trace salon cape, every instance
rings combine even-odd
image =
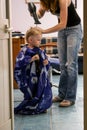
[[[48,58],[46,56],[44,51],[43,51],[37,47],[36,47],[32,49],[29,48],[25,45],[21,50],[16,58],[16,61],[14,71],[14,78],[16,81],[19,87],[19,88],[24,95],[24,99],[19,105],[14,108],[14,113],[17,114],[32,115],[42,113],[46,111],[47,109],[51,107],[52,103],[52,94],[51,85],[49,79],[48,73],[50,65],[50,63],[47,64],[49,65],[44,66],[43,64],[43,60]],[[38,54],[40,58],[40,59],[39,63],[34,61],[35,62],[30,63],[32,56],[36,55],[34,54]]]

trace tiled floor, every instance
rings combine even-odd
[[[77,96],[76,104],[73,106],[66,108],[62,108],[58,107],[58,103],[54,103],[51,108],[50,108],[46,114],[35,115],[31,116],[27,115],[28,116],[19,115],[15,115],[14,117],[15,129],[13,130],[83,130],[83,120],[84,122],[83,115],[83,75],[79,75],[78,85]],[[16,106],[23,98],[21,92],[18,90],[14,90],[14,102],[15,100],[14,105]],[[58,83],[59,79],[59,77],[58,75],[54,75],[53,78],[53,83]],[[57,88],[53,87],[52,90],[53,91],[53,95],[56,95],[57,93]]]

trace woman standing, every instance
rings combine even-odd
[[[50,11],[52,14],[57,16],[59,21],[58,24],[50,28],[46,29],[39,28],[42,33],[44,34],[56,32],[58,31],[58,53],[60,62],[60,66],[61,72],[59,86],[58,90],[58,94],[57,96],[53,98],[53,102],[60,102],[59,106],[63,107],[67,107],[72,105],[75,104],[77,87],[78,68],[78,53],[81,43],[82,37],[81,20],[76,11],[73,2],[70,0],[40,0],[40,7],[37,13],[37,14],[39,18],[43,17],[46,11]]]

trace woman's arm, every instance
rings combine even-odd
[[[40,6],[40,7],[38,11],[37,10],[37,14],[38,18],[42,18],[44,16],[45,12],[45,11],[41,5]]]
[[[42,32],[43,34],[56,32],[62,29],[66,28],[67,23],[68,11],[68,0],[59,0],[60,12],[60,23],[59,23],[56,25],[48,29],[42,30],[44,29],[39,28]]]

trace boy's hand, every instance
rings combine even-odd
[[[31,59],[31,63],[32,62],[36,60],[39,60],[40,59],[38,54],[34,55]]]
[[[48,60],[47,59],[43,61],[43,64],[46,66],[48,64]]]

